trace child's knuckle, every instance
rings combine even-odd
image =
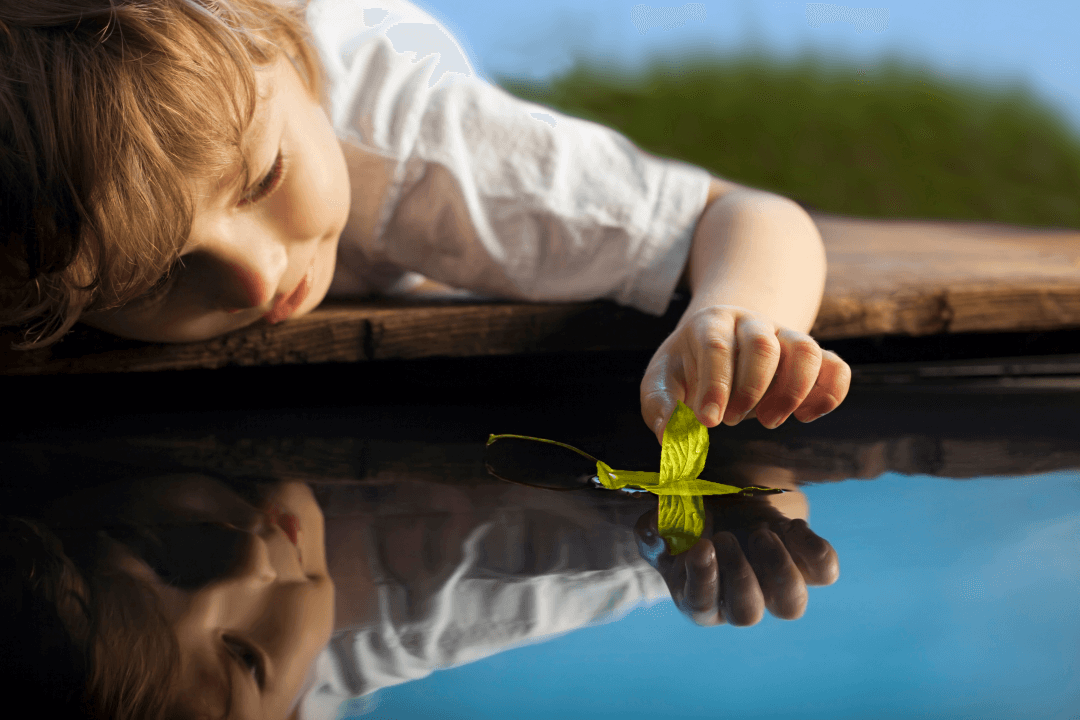
[[[792,348],[793,352],[800,355],[813,358],[816,362],[820,362],[822,358],[822,351],[819,345],[811,338],[805,337],[792,341]]]
[[[701,340],[703,347],[710,352],[718,354],[731,354],[734,344],[731,338],[725,334],[714,330],[706,330],[703,334]]]
[[[739,388],[736,394],[742,405],[746,405],[748,409],[754,405],[756,401],[763,397],[768,389],[768,382],[747,382]]]
[[[774,359],[778,359],[780,355],[780,347],[779,343],[774,336],[767,336],[755,335],[750,341],[748,350],[751,354],[764,360],[770,361]]]

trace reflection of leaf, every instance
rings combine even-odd
[[[648,491],[658,495],[658,531],[668,542],[673,556],[692,548],[704,530],[704,516],[703,495],[737,494],[751,495],[752,491],[783,492],[775,489],[754,486],[742,488],[703,480],[699,476],[704,468],[709,445],[708,429],[698,421],[691,409],[680,400],[664,431],[660,472],[616,470],[580,450],[556,441],[517,435],[489,435],[488,446],[500,438],[510,437],[554,444],[568,449],[597,462],[597,480],[606,488],[613,490],[629,487]]]
[[[658,518],[658,528],[661,536],[667,540],[672,555],[680,554],[690,549],[701,536],[704,528],[704,508],[701,496],[673,495],[663,495],[659,497]]]

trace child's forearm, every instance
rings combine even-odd
[[[779,325],[801,332],[809,332],[815,320],[823,295],[826,273],[826,256],[819,231],[810,216],[794,201],[768,192],[739,188],[726,193],[707,206],[695,230],[686,271],[692,298],[684,317],[711,305],[732,305],[761,314]]]

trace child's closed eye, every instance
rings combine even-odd
[[[176,285],[180,272],[185,266],[183,257],[178,257],[164,274],[157,280],[153,286],[137,298],[129,303],[129,307],[144,309],[158,303],[164,299]],[[288,156],[280,149],[276,159],[268,174],[237,204],[241,207],[256,204],[266,199],[279,187],[287,169]]]
[[[261,656],[255,651],[247,645],[231,639],[226,639],[226,643],[230,648],[230,652],[237,661],[244,666],[256,681],[260,688],[264,687],[265,677]]]
[[[237,204],[241,207],[259,202],[267,198],[278,187],[285,172],[288,160],[283,151],[280,149],[272,167],[265,177]]]

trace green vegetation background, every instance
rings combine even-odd
[[[811,52],[791,61],[775,60],[757,52],[727,57],[697,55],[693,61],[656,57],[635,73],[580,59],[571,70],[545,84],[499,77],[498,84],[521,98],[613,127],[651,153],[694,163],[730,180],[783,195],[822,211],[867,217],[977,220],[1036,226],[1080,228],[1080,140],[1056,111],[1040,102],[1023,82],[994,88],[945,78],[891,54],[868,70],[828,63]]]

